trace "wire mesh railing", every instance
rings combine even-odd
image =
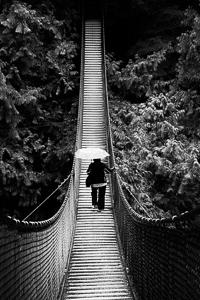
[[[74,227],[75,210],[74,191],[71,187],[60,211],[53,218],[46,221],[38,222],[22,222],[10,219],[6,225],[1,226],[0,247],[0,299],[57,299],[64,274],[65,274],[65,267],[69,258]],[[70,185],[73,186],[76,180],[73,175]]]
[[[161,221],[138,217],[123,197],[122,191],[119,188],[115,195],[115,211],[120,235],[120,239],[122,244],[129,275],[139,294],[141,299],[199,299],[200,295],[200,255],[199,251],[200,247],[199,230],[195,229],[191,230],[188,228],[176,228],[180,221],[176,225],[171,219],[171,223],[166,219]]]
[[[69,190],[62,206],[55,216],[48,220],[39,222],[30,222],[8,219],[4,225],[1,225],[0,232],[0,299],[57,299],[62,281],[65,274],[67,263],[70,256],[70,252],[74,228],[76,212],[76,198],[74,186],[77,180],[76,176],[72,173],[71,177]],[[76,169],[76,165],[73,170]]]

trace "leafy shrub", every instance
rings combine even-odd
[[[200,204],[199,191],[199,183],[200,178],[198,172],[200,164],[200,142],[190,143],[184,133],[184,127],[179,125],[179,121],[182,116],[183,112],[178,108],[175,95],[172,92],[165,95],[152,96],[147,103],[138,105],[132,105],[125,101],[121,102],[115,99],[111,103],[111,115],[115,154],[118,171],[123,181],[123,183],[144,206],[148,208],[150,216],[167,216],[169,212],[173,215],[195,207]],[[126,120],[127,114],[132,116],[132,120],[127,124]],[[162,210],[167,211],[166,215]]]
[[[199,120],[200,116],[200,78],[199,74],[200,70],[200,53],[199,49],[200,45],[200,14],[196,10],[192,9],[188,9],[185,13],[185,18],[183,22],[187,29],[187,31],[181,34],[181,35],[178,39],[177,50],[180,56],[177,66],[177,82],[180,87],[185,91],[185,94],[181,101],[181,105],[185,108],[185,114],[184,123],[189,135],[195,138],[199,138],[200,128]]]
[[[157,90],[162,83],[157,81],[158,73],[158,69],[161,64],[166,60],[166,55],[172,52],[172,48],[169,44],[167,47],[159,51],[147,56],[147,58],[143,58],[136,55],[134,60],[130,59],[126,65],[123,65],[122,61],[117,61],[110,55],[107,56],[107,61],[108,79],[110,87],[115,91],[119,91],[125,97],[134,97],[135,101],[144,102],[148,97],[157,87]],[[167,81],[163,84],[167,85]]]
[[[200,43],[200,16],[196,9],[187,9],[183,22],[183,32],[177,39],[175,44],[144,58],[137,57],[126,64],[122,61],[114,60],[112,56],[108,56],[107,63],[110,92],[110,96],[117,95],[111,102],[111,111],[112,127],[116,160],[123,185],[134,195],[131,199],[130,193],[126,193],[132,205],[140,212],[146,215],[147,211],[152,216],[165,216],[177,214],[194,208],[200,204],[199,189],[200,147],[199,137],[200,131],[199,115],[200,111],[199,67],[200,57],[199,47]],[[173,57],[174,64],[173,68],[167,69],[163,72],[164,62],[168,62]],[[142,103],[138,105],[129,103],[137,103],[139,98]],[[130,100],[130,102],[126,102],[123,98]]]

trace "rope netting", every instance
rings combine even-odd
[[[136,214],[127,202],[119,185],[116,173],[112,180],[114,195],[114,208],[116,221],[118,226],[118,230],[129,277],[132,284],[142,299],[181,299],[200,299],[200,245],[199,230],[189,228],[184,226],[185,222],[177,219],[176,222],[171,219],[165,220],[155,220],[142,217]]]

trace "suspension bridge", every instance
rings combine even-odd
[[[0,299],[5,300],[18,299],[22,300],[37,299],[47,299],[122,300],[140,299],[149,300],[200,300],[200,246],[199,229],[191,225],[191,221],[200,211],[187,212],[181,215],[166,219],[152,219],[138,215],[130,206],[123,193],[117,173],[110,174],[106,194],[105,210],[99,213],[91,208],[91,200],[90,189],[85,188],[86,170],[90,161],[74,159],[69,186],[65,199],[60,209],[51,219],[39,222],[21,221],[11,218],[5,220],[4,225],[0,225]],[[81,69],[79,106],[76,143],[75,148],[94,147],[99,147],[108,151],[110,155],[108,162],[111,167],[115,165],[109,117],[109,110],[106,78],[104,20],[100,13],[83,17],[82,34]]]

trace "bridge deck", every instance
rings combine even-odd
[[[116,233],[111,204],[111,198],[109,184],[107,187],[106,193],[105,210],[102,212],[98,212],[91,207],[91,193],[90,188],[85,187],[86,170],[91,160],[82,162],[80,180],[79,196],[77,222],[69,270],[64,289],[64,294],[63,299],[73,299],[96,300],[100,299],[113,300],[120,300],[132,299],[127,280],[122,263],[117,241]],[[82,147],[94,146],[106,149],[106,137],[104,113],[102,61],[101,22],[97,20],[89,20],[85,22],[85,52],[84,75],[84,92],[83,115],[83,134]]]

